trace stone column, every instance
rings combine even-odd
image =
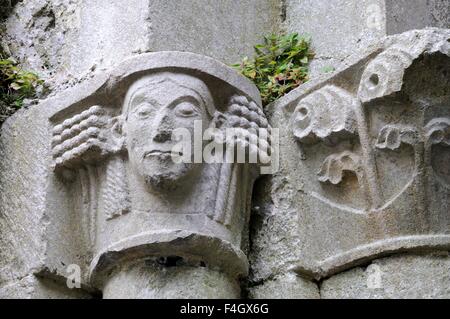
[[[104,299],[214,299],[239,299],[241,296],[240,285],[236,278],[225,273],[219,270],[215,270],[199,265],[186,266],[179,263],[175,266],[171,266],[161,261],[149,260],[142,260],[132,264],[124,265],[114,273],[110,275],[102,290]],[[169,257],[168,260],[172,258],[176,259],[178,257]]]
[[[310,280],[321,283],[321,297],[433,297],[448,298],[448,261],[450,218],[449,214],[450,200],[450,111],[450,31],[446,29],[425,29],[389,37],[366,55],[355,58],[348,67],[324,80],[313,81],[287,95],[271,106],[274,110],[270,118],[272,126],[280,128],[280,172],[258,186],[257,217],[253,226],[253,249],[251,255],[253,292],[267,291],[262,297],[272,297],[273,286],[283,287],[288,279],[297,273],[297,281],[302,281],[302,291],[294,292],[291,297],[310,296],[315,287],[304,282]]]

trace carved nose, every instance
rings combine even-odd
[[[158,130],[154,136],[153,139],[153,141],[158,142],[165,142],[171,140],[171,131],[164,129],[158,129]]]
[[[153,137],[153,141],[161,143],[164,142],[171,140],[172,132],[172,127],[170,117],[168,114],[164,114],[160,119],[160,120],[157,126],[156,131]]]

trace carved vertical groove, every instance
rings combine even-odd
[[[106,184],[102,196],[104,207],[104,213],[107,220],[115,218],[130,212],[130,204],[126,173],[124,163],[120,156],[114,156],[109,160],[106,171]]]
[[[227,203],[230,183],[232,178],[233,168],[234,164],[223,163],[221,166],[219,181],[217,193],[216,197],[215,210],[214,220],[220,223],[224,223],[227,207]]]

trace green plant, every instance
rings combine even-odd
[[[314,55],[310,48],[310,40],[300,36],[296,33],[285,35],[271,35],[264,38],[264,44],[255,45],[255,56],[251,59],[245,57],[241,63],[231,65],[235,68],[242,74],[254,82],[260,91],[263,103],[265,105],[269,104],[304,83],[308,80],[308,64]]]
[[[332,66],[324,66],[321,70],[322,73],[331,73],[335,71],[335,68]]]
[[[22,107],[24,99],[29,98],[35,98],[36,96],[37,90],[43,88],[44,82],[34,73],[22,70],[18,65],[17,61],[12,58],[3,59],[0,55],[0,116],[5,117],[11,114],[16,110]]]

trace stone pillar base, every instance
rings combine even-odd
[[[205,267],[197,267],[184,265],[178,266],[172,265],[176,260],[142,260],[135,263],[125,265],[116,270],[107,278],[103,291],[103,299],[110,299],[208,299],[212,298],[229,299],[235,299],[240,298],[240,288],[238,280],[232,278],[221,272]]]

